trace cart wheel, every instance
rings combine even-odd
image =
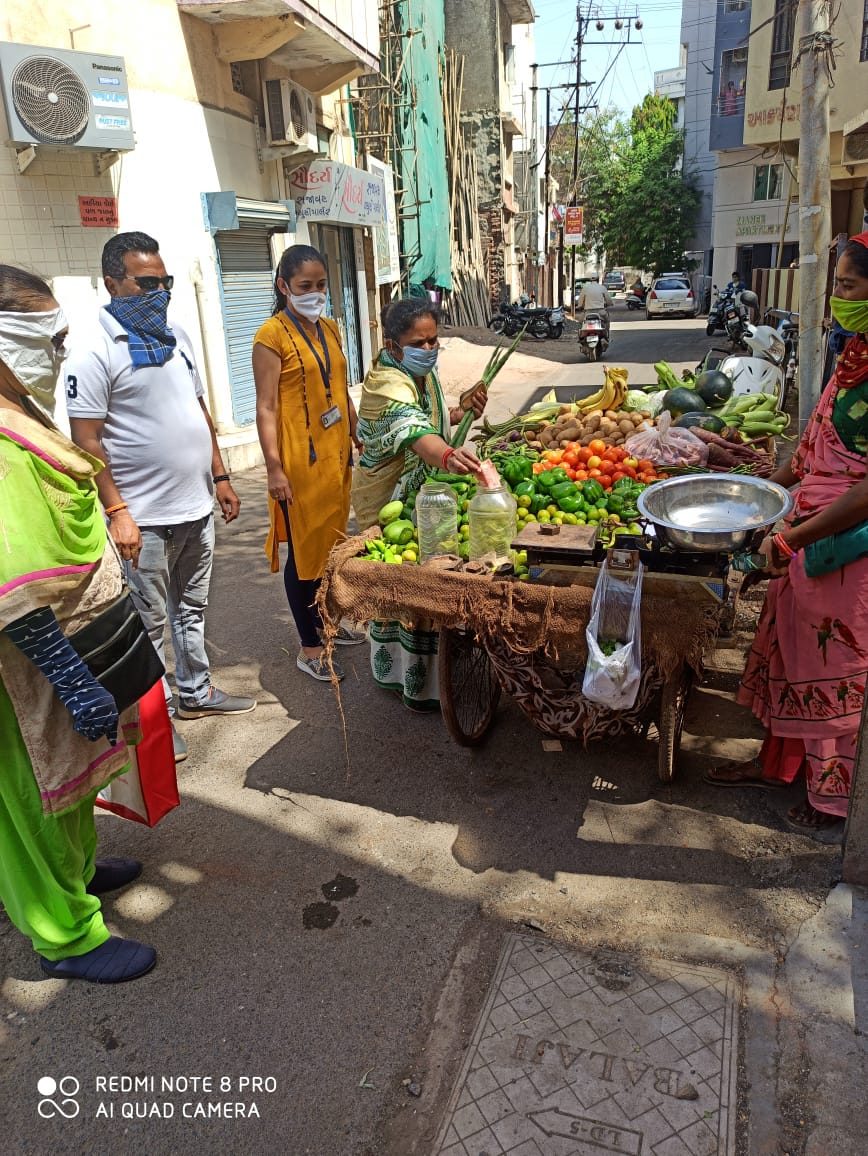
[[[674,775],[676,762],[680,747],[687,701],[693,685],[694,675],[691,667],[686,664],[666,681],[661,692],[660,715],[657,726],[659,739],[658,762],[658,775],[661,781],[670,782]]]
[[[501,695],[501,688],[486,650],[475,642],[471,633],[463,630],[441,629],[439,643],[439,688],[441,711],[448,732],[457,743],[464,746],[475,746],[480,744],[490,727]]]

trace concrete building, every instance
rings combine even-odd
[[[7,119],[0,156],[0,249],[3,259],[52,278],[73,330],[93,324],[99,304],[107,299],[101,282],[100,255],[103,244],[117,230],[141,229],[155,236],[175,281],[171,313],[191,334],[207,384],[207,400],[232,469],[259,460],[250,356],[253,332],[270,313],[274,263],[287,243],[310,240],[326,253],[330,277],[330,310],[341,327],[353,377],[359,380],[370,357],[368,261],[371,245],[365,223],[382,220],[383,181],[357,169],[345,98],[347,82],[378,67],[379,42],[377,0],[136,0],[55,0],[41,7],[26,0],[6,0],[0,25],[0,59]],[[63,115],[34,137],[16,79],[21,59],[36,61],[72,95]],[[83,135],[66,134],[64,118],[79,109],[89,126]],[[313,163],[315,177],[303,177],[308,161]]]
[[[712,224],[715,158],[709,147],[709,127],[714,96],[714,57],[716,0],[684,0],[682,8],[681,33],[682,62],[685,69],[684,118],[684,169],[694,176],[700,193],[700,205],[694,234],[687,245],[700,272],[706,274],[711,273]]]
[[[516,261],[514,228],[518,207],[515,197],[513,141],[523,130],[513,111],[512,93],[515,82],[515,48],[512,26],[532,24],[536,18],[531,0],[445,0],[446,44],[467,59],[462,98],[462,120],[478,159],[479,203],[489,294],[493,305],[513,294],[520,285]]]
[[[862,228],[862,194],[868,175],[868,8],[857,0],[847,0],[834,8],[833,32],[835,61],[834,82],[829,101],[831,169],[831,194],[829,208],[832,235],[859,232]],[[795,8],[784,0],[753,0],[747,71],[747,88],[744,121],[744,143],[756,149],[783,151],[791,168],[796,165],[801,131],[801,110],[800,73],[793,65],[794,50],[798,49],[799,31],[795,24]]]
[[[521,127],[521,135],[517,139],[513,155],[514,197],[517,207],[514,231],[515,270],[510,283],[512,297],[522,292],[534,292],[541,301],[541,271],[545,268],[546,236],[546,199],[544,185],[544,167],[542,163],[544,140],[537,93],[533,91],[535,80],[536,50],[533,24],[513,25],[515,82],[512,92],[512,106],[514,118]]]
[[[676,115],[674,127],[679,131],[683,131],[685,126],[685,105],[687,72],[686,63],[682,63],[678,68],[663,70],[654,72],[654,95],[660,97],[666,97],[674,103],[676,108]],[[686,58],[686,46],[682,46],[681,57]]]

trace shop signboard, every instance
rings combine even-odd
[[[298,220],[339,224],[352,227],[381,226],[387,223],[385,182],[381,174],[362,170],[330,160],[317,160],[294,171],[290,177],[291,195],[295,201]]]
[[[581,246],[583,242],[583,207],[571,205],[566,208],[564,227],[564,246]]]

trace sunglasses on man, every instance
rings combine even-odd
[[[163,287],[167,291],[171,291],[174,283],[174,278],[171,274],[163,277],[153,276],[127,276],[126,279],[132,280],[137,284],[139,288],[146,292],[153,292]]]

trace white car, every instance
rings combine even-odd
[[[672,276],[661,276],[654,281],[646,299],[646,319],[650,320],[656,317],[682,315],[688,317],[694,317],[698,309],[698,303],[688,281],[684,278]]]

